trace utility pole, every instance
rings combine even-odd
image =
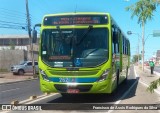
[[[139,36],[138,38],[138,65],[139,67],[139,62],[140,58],[139,57],[140,57],[139,50]]]
[[[28,0],[26,0],[26,12],[27,20],[28,30],[29,40],[30,46],[31,48],[31,42],[32,44],[31,37],[31,25],[29,11],[28,4]]]
[[[28,30],[29,40],[30,48],[30,52],[32,61],[33,73],[33,77],[35,74],[35,68],[34,59],[33,46],[31,35],[31,22],[30,17],[28,4],[28,0],[26,0],[26,12],[27,20]]]
[[[134,34],[138,36],[138,52],[137,50],[138,58],[138,67],[139,65],[139,61],[140,59],[139,56],[140,58],[139,54],[140,56],[139,51],[139,47],[140,43],[139,45],[141,37],[138,33],[133,33],[132,31],[128,31],[127,34],[130,35]]]
[[[143,20],[142,22],[142,71],[144,71],[144,52],[145,54],[144,47],[144,39],[145,29],[145,25]]]
[[[137,62],[139,67],[139,56],[140,58],[139,53],[139,39],[138,37],[138,42],[137,49],[137,53],[138,57],[137,55],[138,59],[137,58],[138,61]]]

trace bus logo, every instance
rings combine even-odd
[[[10,111],[12,109],[11,105],[2,105],[2,110],[5,111]]]
[[[74,65],[78,67],[82,65],[81,59],[77,58],[74,63],[76,64]]]

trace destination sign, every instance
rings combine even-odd
[[[51,25],[74,25],[89,24],[106,24],[108,23],[108,19],[107,15],[72,15],[74,16],[70,15],[71,16],[66,15],[68,16],[49,16],[44,18],[44,22],[43,24],[48,26]]]

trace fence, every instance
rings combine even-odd
[[[0,70],[10,71],[10,67],[13,65],[19,64],[20,62],[26,60],[30,60],[31,56],[30,58],[30,53],[28,51],[24,50],[11,50],[5,49],[7,50],[0,50]],[[38,54],[37,56],[37,52],[34,56],[35,56],[35,60],[37,60]]]

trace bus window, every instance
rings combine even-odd
[[[113,39],[114,46],[114,51],[115,53],[119,53],[119,37],[120,35],[118,31],[115,31],[115,32],[113,36],[114,41]]]
[[[122,43],[123,49],[122,47],[123,51],[122,49],[123,52],[121,53],[125,54],[125,37],[123,35],[122,39]]]
[[[113,52],[115,53],[119,53],[119,32],[115,30],[114,32],[113,30],[113,36],[112,34],[113,38],[112,37],[113,41],[113,45],[114,46],[113,50],[114,48]]]

